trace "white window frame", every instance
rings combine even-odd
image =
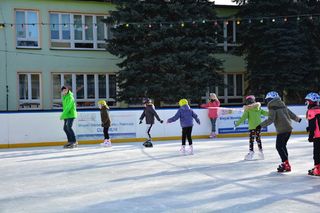
[[[18,96],[17,94],[18,100],[18,106],[19,110],[35,110],[42,109],[42,82],[41,73],[33,73],[35,72],[29,73],[23,72],[19,72],[18,74],[17,72],[18,84]],[[28,90],[27,99],[20,99],[20,80],[19,76],[21,75],[27,75],[28,81]],[[32,86],[31,75],[38,75],[39,77],[39,99],[32,99]],[[20,106],[22,105],[20,104],[30,105],[30,106],[25,108]],[[38,105],[38,107],[32,108],[31,105]]]
[[[105,44],[105,40],[98,40],[97,30],[98,28],[97,17],[102,17],[107,18],[107,15],[89,14],[72,13],[60,12],[50,11],[49,14],[49,18],[51,14],[58,14],[59,16],[59,39],[51,39],[51,29],[49,28],[50,41],[52,42],[61,43],[70,43],[70,47],[53,47],[51,44],[51,49],[66,49],[87,50],[105,50],[105,48],[98,48],[99,43],[100,44]],[[62,23],[62,15],[67,15],[69,14],[70,16],[70,40],[66,39],[62,39],[62,28],[64,23]],[[85,16],[92,16],[93,22],[93,40],[85,40]],[[82,24],[82,39],[80,40],[75,40],[75,35],[74,31],[75,29],[74,20],[74,16],[77,15],[81,16]],[[77,43],[91,43],[93,44],[93,48],[79,48],[75,47],[76,42]],[[108,25],[104,24],[104,39],[108,39],[107,26]]]
[[[228,51],[228,47],[235,47],[240,45],[238,44],[237,43],[237,35],[236,37],[237,31],[237,24],[235,19],[231,20],[223,20],[223,34],[224,42],[222,43],[218,43],[217,46],[222,47],[223,47],[224,52],[226,52]],[[228,25],[231,24],[232,24],[232,31],[233,29],[232,36],[232,43],[228,42]]]
[[[219,99],[223,99],[224,100],[224,104],[238,104],[236,103],[230,103],[229,100],[232,99],[243,99],[243,94],[240,95],[237,95],[237,83],[236,79],[237,75],[241,75],[242,77],[242,89],[241,87],[242,93],[244,93],[244,73],[225,73],[227,74],[223,74],[223,78],[225,86],[226,85],[228,85],[228,75],[233,75],[233,95],[229,96],[228,93],[228,88],[223,88],[223,91],[224,95],[222,96],[220,95],[219,97],[219,88],[217,85],[215,88],[215,92],[218,96]],[[208,97],[203,97],[206,98]],[[241,103],[243,102],[238,102]]]
[[[40,41],[40,35],[39,18],[39,11],[35,10],[21,9],[15,9],[15,19],[16,21],[17,13],[18,12],[24,12],[25,20],[24,18],[25,23],[23,23],[23,27],[25,27],[26,33],[26,38],[19,38],[17,32],[17,28],[15,32],[17,33],[15,35],[16,39],[16,48],[22,48],[37,49],[41,48]],[[28,36],[28,29],[30,25],[31,25],[34,24],[37,28],[38,33],[38,37],[37,40],[35,40]],[[29,23],[28,20],[28,12],[34,12],[38,15],[37,16],[38,23]],[[36,41],[38,42],[38,46],[20,46],[18,45],[18,41]]]
[[[61,79],[60,80],[60,87],[65,86],[71,86],[69,85],[63,85],[64,83],[64,76],[67,75],[71,75],[72,77],[72,86],[71,90],[73,91],[74,97],[76,102],[93,102],[95,103],[95,107],[97,107],[97,102],[101,99],[105,99],[109,101],[114,101],[115,103],[116,99],[110,98],[109,76],[111,75],[115,75],[115,73],[52,73],[52,78],[53,80],[53,75],[60,75]],[[77,75],[83,75],[84,81],[83,90],[84,88],[84,98],[82,99],[78,99],[76,89],[77,91],[76,78]],[[99,75],[106,75],[106,97],[104,98],[99,98],[99,84],[98,79],[99,81]],[[87,81],[87,76],[90,75],[94,75],[94,92],[95,90],[94,98],[88,98],[88,94],[87,92],[88,88]],[[55,102],[56,103],[61,103],[61,98],[59,99],[55,99],[51,100],[53,101],[52,107],[55,108],[60,108],[58,107],[54,107]],[[88,106],[90,107],[77,107],[80,108],[92,108],[92,106]],[[54,96],[53,91],[54,93],[53,88],[52,91],[52,97]],[[53,87],[53,81],[52,83],[52,89]]]

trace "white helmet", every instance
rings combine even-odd
[[[279,97],[280,97],[278,93],[274,91],[271,91],[267,93],[265,99],[273,99]]]
[[[313,102],[319,102],[320,100],[320,95],[316,93],[312,92],[310,93],[308,93],[305,98],[305,100],[309,100]]]

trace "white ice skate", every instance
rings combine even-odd
[[[185,145],[182,145],[180,149],[180,153],[184,155],[186,154]]]
[[[264,160],[264,155],[263,150],[259,150],[258,154],[258,158],[262,160]]]
[[[193,155],[194,154],[193,151],[193,145],[190,145],[188,150],[188,154]]]
[[[105,139],[103,143],[100,144],[101,146],[106,147],[111,147],[112,146],[111,141],[110,139]]]
[[[250,160],[248,161],[253,160],[254,156],[254,152],[252,151],[251,151],[245,156],[244,160]]]

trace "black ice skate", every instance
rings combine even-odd
[[[78,144],[77,142],[73,143],[68,143],[63,146],[63,148],[68,149],[77,148]]]
[[[153,146],[153,145],[150,139],[147,140],[147,141],[143,143],[143,146],[147,148],[152,148]]]

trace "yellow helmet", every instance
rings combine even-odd
[[[188,103],[187,99],[181,99],[179,102],[180,107],[181,106],[188,105]]]
[[[105,106],[107,106],[106,101],[104,100],[99,100],[98,103],[98,105]]]

